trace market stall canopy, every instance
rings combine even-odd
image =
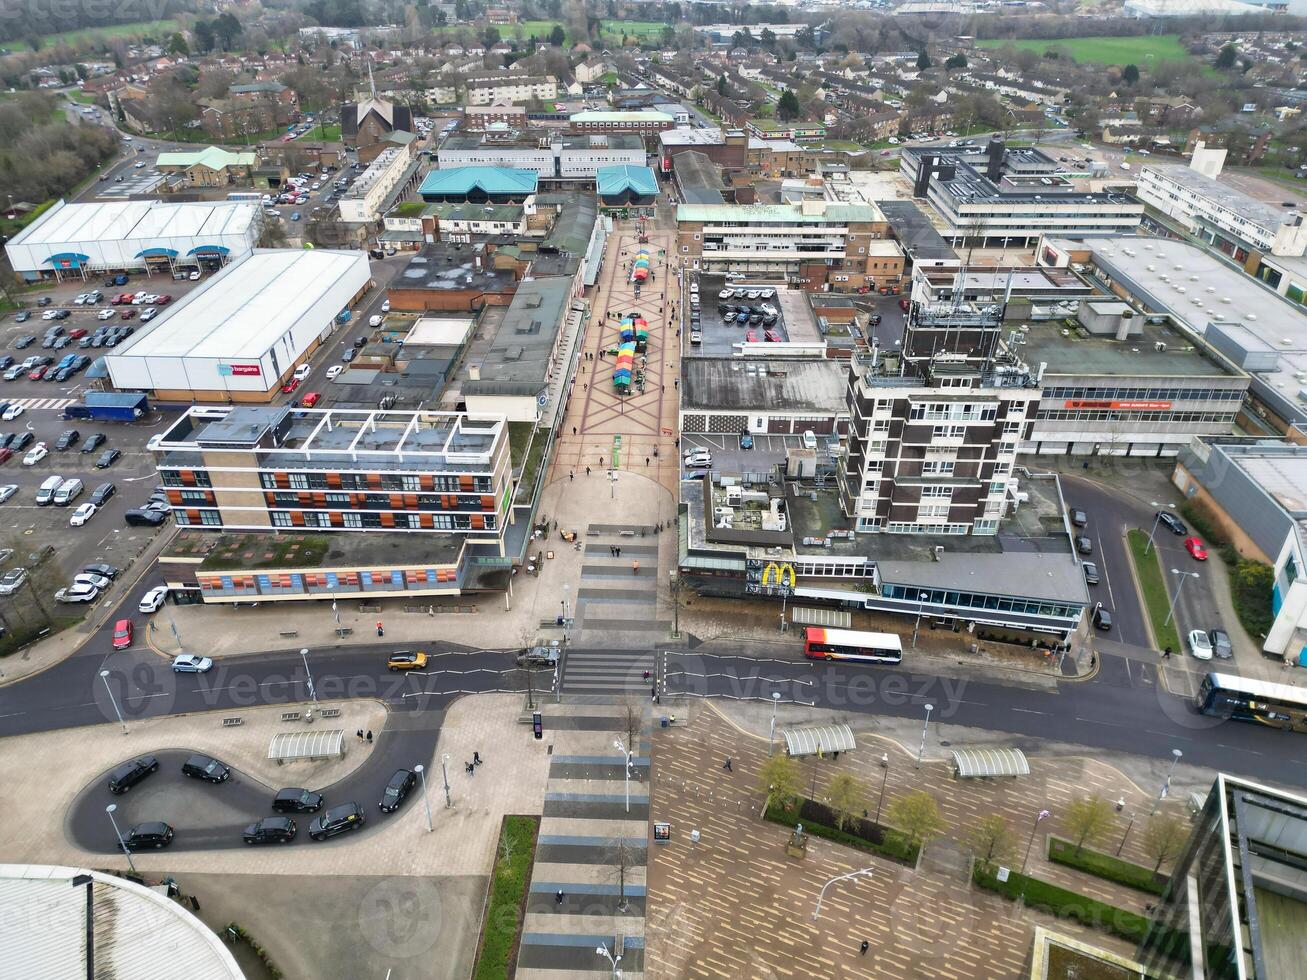
[[[836,752],[849,751],[856,747],[854,736],[848,725],[837,725],[798,729],[782,729],[782,735],[785,741],[787,754],[793,757],[799,757]]]

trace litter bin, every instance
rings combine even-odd
[[[668,716],[660,716],[660,728],[667,728],[669,724]]]

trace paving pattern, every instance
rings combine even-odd
[[[955,781],[946,762],[928,760],[917,771],[913,757],[892,743],[859,736],[859,749],[833,760],[803,760],[805,784],[811,772],[819,796],[835,772],[854,772],[869,789],[868,807],[876,808],[880,784],[880,752],[891,758],[884,805],[908,790],[926,788],[939,801],[948,829],[940,860],[926,860],[915,870],[814,838],[803,861],[785,856],[787,829],[758,820],[762,800],[754,776],[767,754],[767,744],[730,727],[708,706],[694,705],[689,725],[655,732],[651,818],[673,823],[672,842],[654,847],[650,858],[646,973],[650,978],[729,977],[997,978],[1022,976],[1035,925],[1040,923],[1126,955],[1133,950],[1120,940],[1016,907],[1009,901],[972,889],[953,861],[975,824],[988,813],[1003,812],[1017,836],[1016,863],[1029,838],[1032,815],[1045,806],[1054,812],[1035,839],[1029,866],[1031,873],[1139,911],[1148,897],[1040,861],[1044,829],[1055,831],[1071,797],[1094,789],[1147,811],[1148,800],[1113,768],[1085,759],[1031,760],[1032,777],[1018,781]],[[873,875],[831,885],[815,922],[812,915],[821,889],[831,877],[869,867]],[[1141,861],[1138,823],[1123,856]],[[689,840],[692,828],[701,831],[698,844]],[[865,956],[858,951],[864,938],[870,945]],[[729,755],[734,772],[721,768]]]

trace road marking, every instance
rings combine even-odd
[[[1038,710],[1015,707],[1010,710],[1017,712],[1034,714],[1039,715],[1046,715],[1050,712],[1038,711]]]
[[[1130,726],[1108,722],[1097,719],[1085,718],[1077,716],[1075,720],[1088,723],[1098,724],[1110,727],[1130,728]]]

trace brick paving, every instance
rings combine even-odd
[[[987,978],[1020,976],[1036,926],[1042,924],[1120,953],[1132,953],[1130,945],[1104,934],[1016,907],[1005,899],[972,889],[954,875],[923,868],[915,870],[813,837],[805,860],[795,861],[783,853],[789,830],[758,820],[762,797],[754,786],[755,773],[767,754],[767,743],[728,724],[711,706],[695,704],[687,726],[654,732],[651,818],[673,823],[672,843],[650,848],[646,974],[650,977],[764,977]],[[1041,808],[1052,809],[1031,852],[1029,872],[1138,911],[1149,897],[1040,861],[1043,832],[1060,832],[1065,805],[1080,792],[1097,789],[1106,797],[1126,796],[1127,808],[1147,806],[1145,795],[1111,767],[1087,758],[1031,759],[1031,777],[1015,781],[954,781],[947,761],[928,758],[917,771],[913,754],[893,742],[859,733],[859,749],[815,764],[818,797],[833,774],[851,771],[865,781],[872,811],[879,793],[882,751],[891,757],[884,806],[901,794],[922,787],[934,795],[948,824],[946,848],[957,849],[982,817],[996,811],[1006,815],[1018,839],[1016,864],[1027,843],[1034,814]],[[827,891],[819,920],[811,921],[819,889],[830,877],[870,866],[873,876],[835,884]],[[1122,856],[1143,861],[1141,823],[1137,822]],[[814,760],[802,760],[804,783],[812,777]],[[727,755],[733,759],[733,775],[720,768]],[[693,827],[703,834],[699,844],[689,842]],[[871,944],[865,957],[858,952],[863,938]]]

